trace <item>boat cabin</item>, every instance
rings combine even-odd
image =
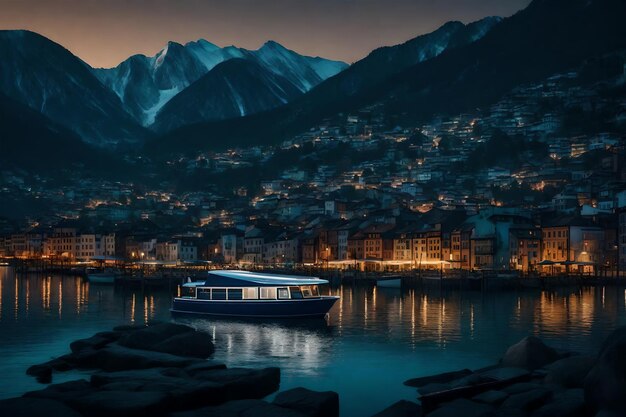
[[[328,281],[316,278],[307,278],[292,276],[273,276],[245,271],[213,271],[209,272],[209,278],[204,282],[192,282],[184,284],[181,298],[187,298],[205,300],[233,301],[248,300],[289,300],[315,298],[320,298],[319,285],[327,284]]]
[[[309,286],[271,287],[246,287],[242,288],[228,287],[203,287],[205,286],[186,287],[186,291],[183,293],[183,297],[211,300],[270,300],[315,298],[320,296],[318,285],[312,285]]]

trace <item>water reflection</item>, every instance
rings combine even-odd
[[[407,378],[466,367],[481,367],[497,360],[505,348],[529,333],[537,334],[556,347],[590,352],[596,350],[603,337],[616,326],[626,323],[626,289],[613,287],[563,290],[492,293],[470,293],[368,288],[344,286],[332,289],[331,293],[342,297],[331,311],[328,321],[243,321],[200,319],[185,317],[175,319],[207,331],[213,336],[216,346],[215,358],[231,366],[281,366],[282,389],[302,385],[314,389],[339,391],[343,416],[366,415],[400,398],[414,399],[415,391],[402,387],[401,382]],[[27,366],[67,352],[68,342],[123,323],[146,323],[152,320],[171,320],[169,310],[171,299],[169,293],[118,289],[108,286],[95,286],[75,277],[18,275],[6,268],[0,268],[0,373],[16,383],[0,387],[0,398],[16,395],[39,386],[23,374]]]

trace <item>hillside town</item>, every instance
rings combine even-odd
[[[47,207],[45,214],[25,215],[22,222],[1,221],[0,255],[7,257],[82,260],[109,258],[167,263],[209,261],[217,265],[301,265],[366,271],[435,270],[487,270],[553,274],[574,273],[612,276],[623,275],[626,270],[626,140],[621,126],[626,120],[626,98],[605,93],[624,76],[623,64],[608,80],[595,81],[592,68],[556,75],[541,83],[521,86],[491,107],[451,117],[437,117],[415,128],[392,127],[377,105],[353,114],[341,115],[276,146],[261,146],[203,153],[166,162],[169,177],[157,183],[128,183],[81,178],[70,190],[44,178],[26,178],[18,172],[3,172],[2,195],[22,195]],[[593,130],[580,129],[581,120]],[[139,157],[135,164],[149,163]]]

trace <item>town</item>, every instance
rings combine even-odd
[[[369,107],[356,114],[342,115],[276,146],[242,148],[204,153],[165,162],[170,179],[154,185],[81,178],[70,191],[43,178],[28,179],[17,172],[3,173],[5,195],[23,195],[50,208],[49,216],[26,217],[20,225],[3,221],[0,253],[5,257],[63,259],[68,261],[113,258],[121,260],[181,263],[208,261],[216,265],[263,266],[308,266],[366,271],[435,270],[484,270],[550,274],[571,273],[620,277],[626,270],[626,179],[624,134],[617,127],[626,117],[626,100],[607,93],[615,79],[624,76],[624,67],[619,60],[614,71],[597,79],[591,65],[517,89],[489,108],[452,117],[437,117],[425,124],[411,128],[391,127],[378,106]],[[581,121],[594,128],[590,131],[578,128]],[[611,63],[601,62],[602,68],[611,68]]]

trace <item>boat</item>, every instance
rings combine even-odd
[[[237,317],[270,318],[324,317],[339,298],[338,296],[328,296],[320,295],[319,286],[328,284],[327,280],[317,278],[252,272],[239,270],[217,270],[208,272],[206,281],[183,283],[183,294],[173,299],[171,312],[216,316]]]
[[[87,279],[90,283],[97,284],[114,284],[116,279],[119,274],[117,271],[110,269],[88,268],[87,267],[86,272]]]
[[[376,280],[376,285],[377,287],[386,288],[401,288],[402,281],[400,277],[384,277]]]

